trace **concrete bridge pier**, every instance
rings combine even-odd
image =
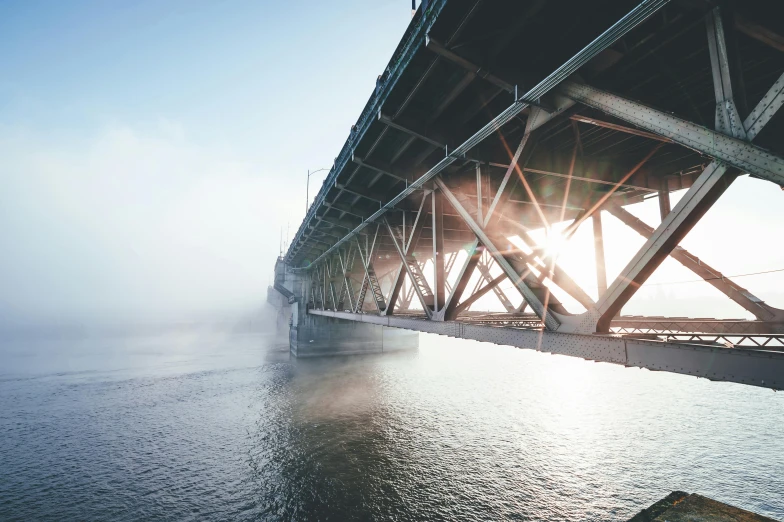
[[[307,276],[298,274],[290,270],[282,259],[278,259],[275,268],[275,284],[268,289],[268,302],[276,309],[278,318],[278,331],[288,328],[290,352],[296,357],[309,357],[384,353],[418,348],[418,332],[373,324],[308,314],[309,286]]]

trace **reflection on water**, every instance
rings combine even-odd
[[[784,518],[784,438],[784,395],[767,390],[603,364],[423,334],[419,352],[391,355],[290,361],[286,346],[264,335],[193,334],[61,341],[4,342],[0,357],[0,519],[233,519],[330,520],[419,519],[622,520],[674,489],[697,492],[777,518]]]

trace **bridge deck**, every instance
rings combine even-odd
[[[627,337],[602,336],[607,345],[674,354],[689,352],[681,341],[693,341],[695,353],[735,354],[737,349],[705,347],[704,343],[765,347],[763,356],[740,349],[731,361],[770,357],[784,332],[784,311],[769,305],[678,244],[739,175],[748,174],[784,188],[784,119],[778,112],[784,98],[784,4],[755,0],[736,3],[705,0],[630,0],[499,2],[468,0],[431,0],[419,8],[285,255],[285,265],[310,277],[304,299],[313,313],[357,313],[353,320],[391,321],[417,303],[429,322],[486,332],[507,331],[515,338],[535,335],[514,326],[538,326],[542,340],[572,334],[617,333]],[[623,306],[668,255],[754,315],[754,320],[618,317]],[[594,232],[597,273],[598,300],[592,299],[556,262],[530,232],[566,222],[565,240],[590,220]],[[647,240],[614,281],[606,281],[601,215],[609,213]],[[492,290],[509,316],[479,320],[469,312],[474,301]],[[652,197],[658,198],[662,222],[652,228],[623,208]],[[523,317],[498,285],[508,279],[534,316]],[[675,207],[670,206],[669,192],[688,189]],[[468,289],[478,272],[485,284]],[[422,328],[422,321],[401,316],[401,320]],[[493,265],[501,268],[502,276],[490,276]]]
[[[741,383],[777,389],[784,389],[784,352],[745,348],[732,348],[685,343],[648,340],[610,335],[588,335],[557,333],[549,333],[540,329],[503,327],[459,321],[436,322],[423,317],[383,316],[326,310],[309,310],[310,314],[352,321],[363,322],[503,345],[557,354],[573,356],[595,361],[703,377],[711,380]]]

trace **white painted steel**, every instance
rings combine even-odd
[[[363,322],[503,345],[577,357],[590,360],[702,377],[717,381],[725,381],[776,389],[784,389],[784,353],[759,350],[737,349],[689,344],[638,340],[606,335],[580,335],[529,329],[520,329],[462,323],[454,321],[436,322],[423,319],[317,310],[308,310],[310,314],[346,320]]]
[[[746,172],[784,186],[784,158],[747,142],[647,106],[641,103],[582,84],[571,82],[564,82],[558,88],[561,93],[577,101],[657,134],[667,137],[680,144],[699,152],[703,153]],[[771,116],[770,111],[765,112]]]

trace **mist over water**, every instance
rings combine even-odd
[[[768,390],[596,363],[511,348],[422,334],[420,350],[402,354],[310,360],[289,359],[287,343],[267,333],[192,327],[167,332],[46,339],[5,339],[0,346],[0,519],[160,520],[165,519],[329,520],[416,519],[623,520],[675,489],[704,494],[778,519],[784,518],[784,444],[780,428],[784,423],[784,396]]]

